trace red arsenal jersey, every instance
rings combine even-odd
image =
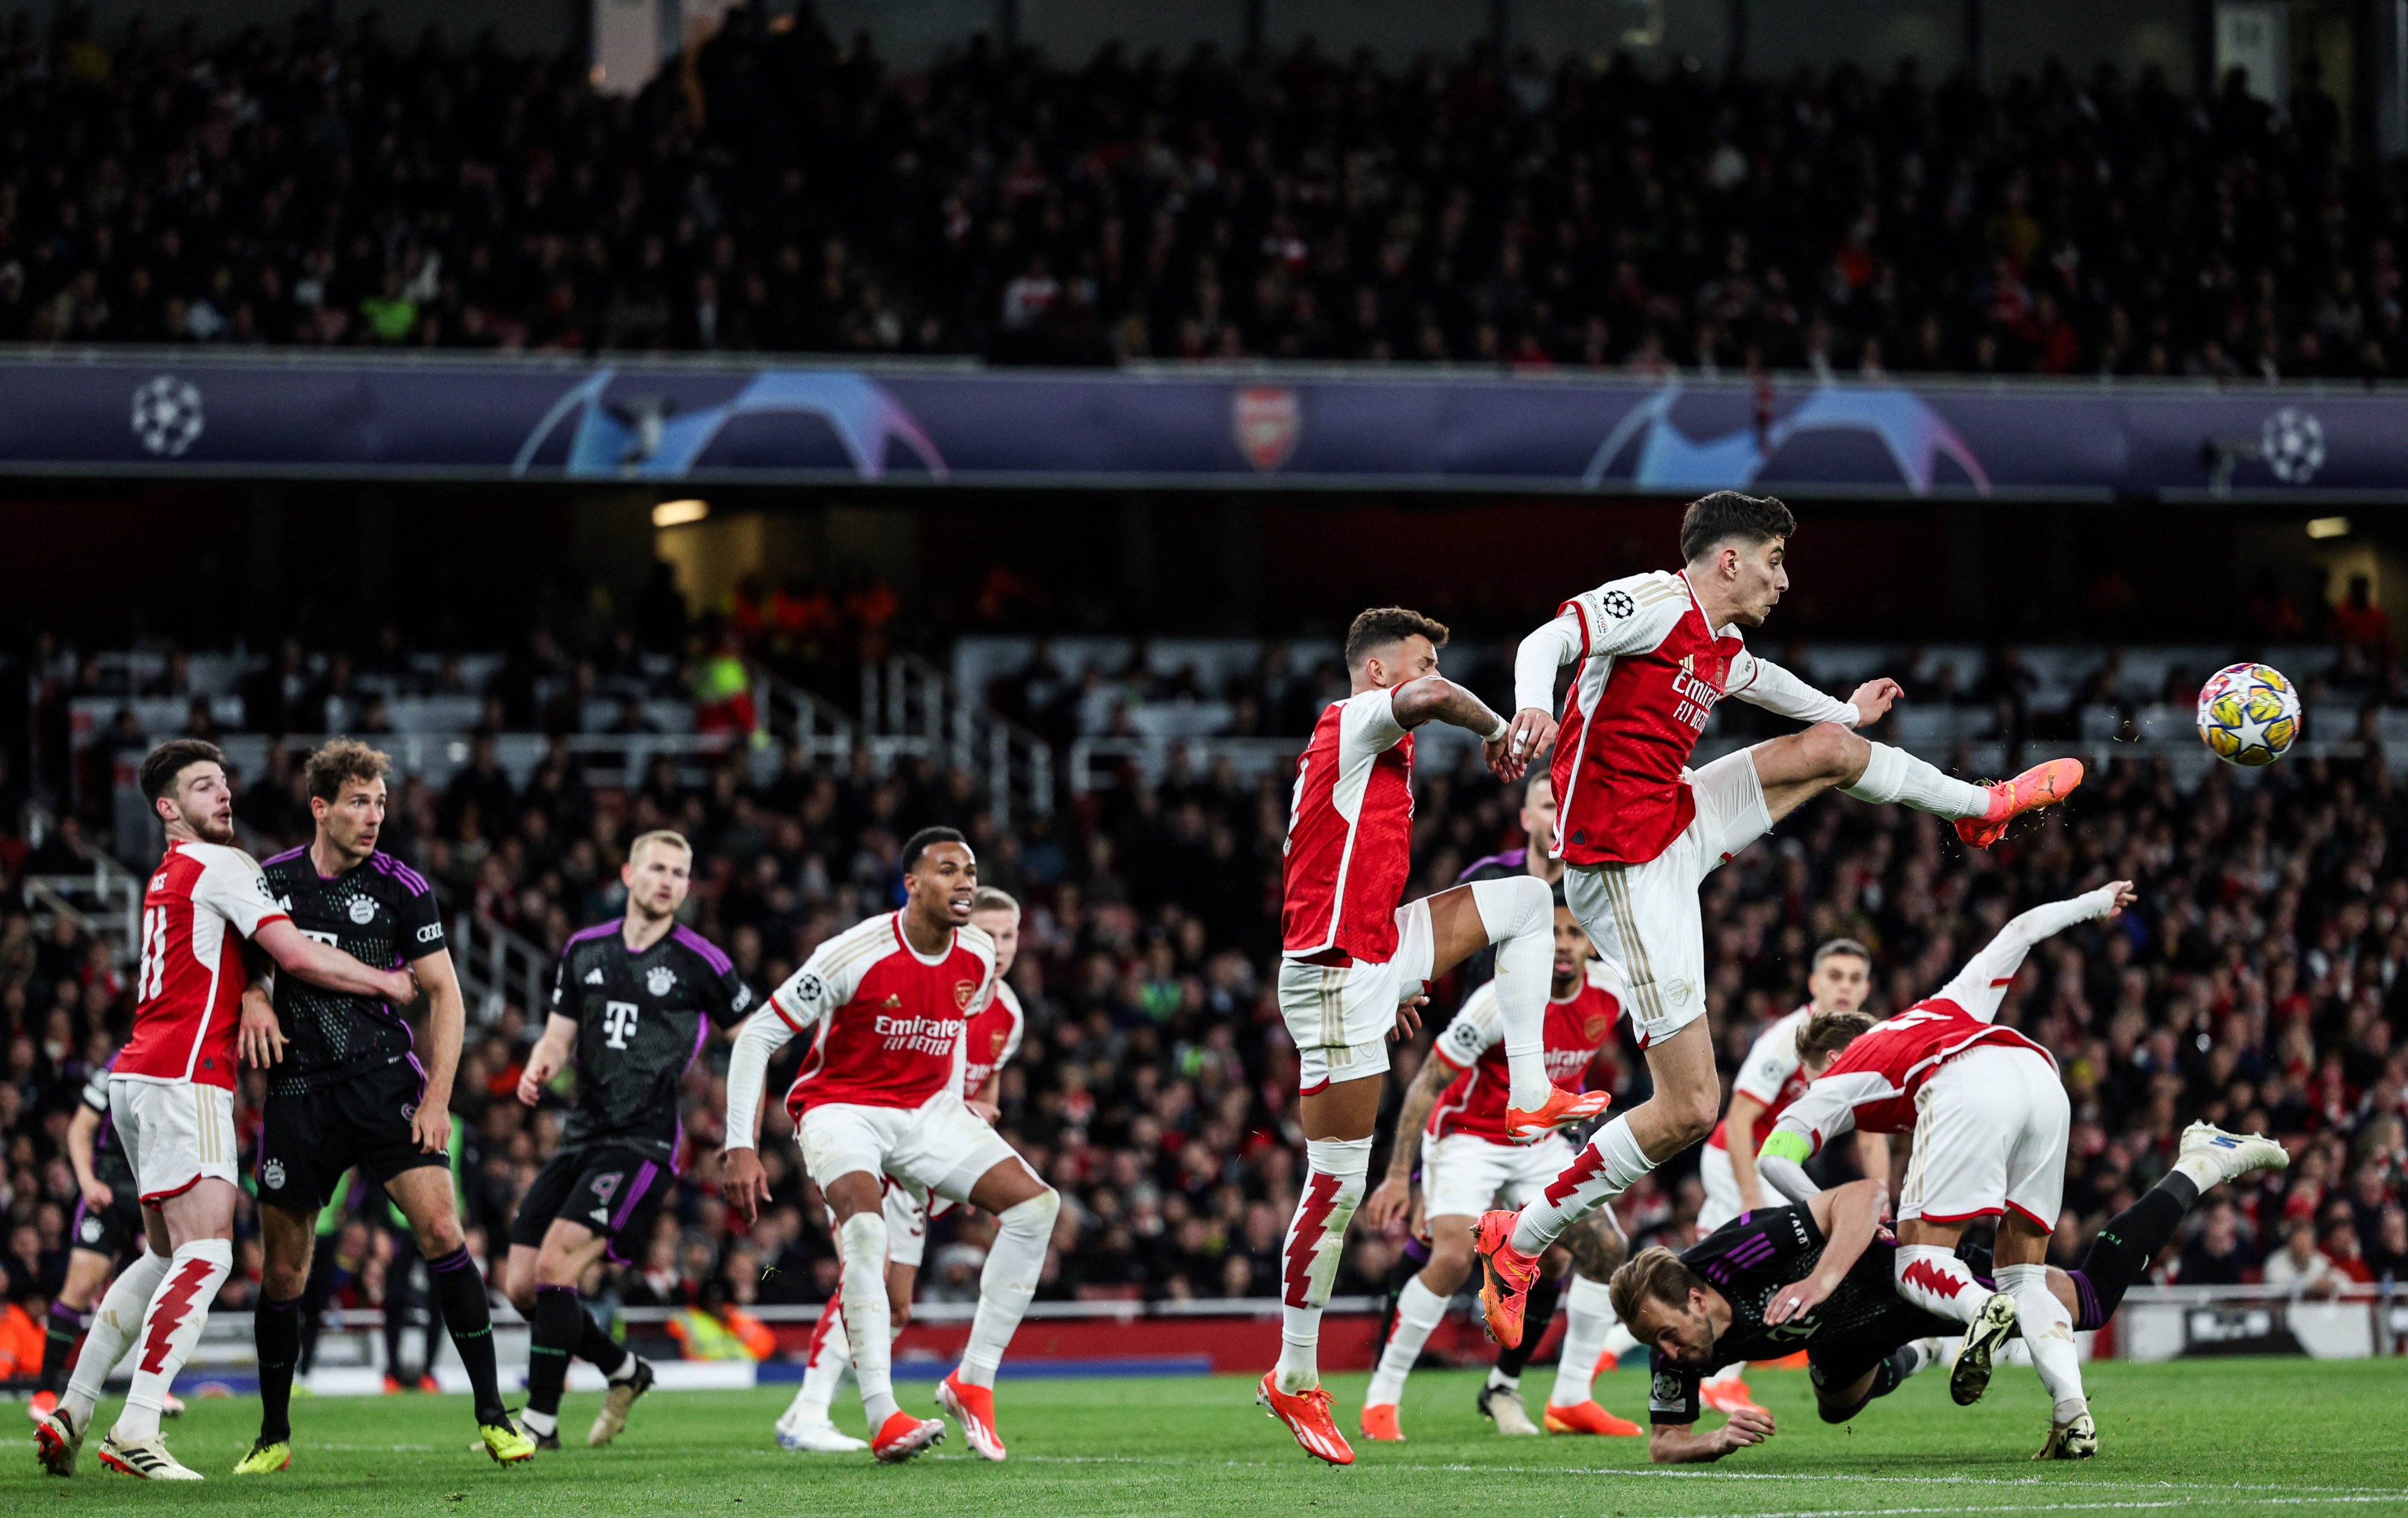
[[[1992,1044],[2027,1050],[2055,1067],[2049,1053],[2019,1032],[1978,1019],[1953,1001],[1932,997],[1878,1024],[1853,1041],[1829,1068],[1789,1106],[1775,1127],[1804,1133],[1814,1149],[1850,1128],[1877,1133],[1907,1133],[1916,1126],[1916,1095],[1943,1062],[1972,1048]]]
[[[1584,643],[1578,672],[1567,695],[1550,770],[1558,800],[1557,853],[1568,862],[1584,866],[1646,863],[1660,854],[1695,817],[1695,804],[1683,773],[1710,716],[1724,695],[1745,645],[1735,631],[1717,637],[1709,629],[1684,574],[1653,572],[1608,583],[1565,603],[1563,609],[1578,616]]]
[[[961,1088],[963,1041],[971,1009],[987,996],[996,955],[991,938],[973,925],[957,927],[948,947],[933,957],[921,956],[904,938],[899,911],[867,920],[821,945],[803,967],[772,995],[769,1005],[793,1031],[813,1038],[786,1100],[789,1113],[798,1120],[807,1107],[830,1103],[914,1109],[942,1090]]]
[[[1386,963],[1398,942],[1395,916],[1410,874],[1412,803],[1411,778],[1413,739],[1392,713],[1393,689],[1374,689],[1326,708],[1298,763],[1283,853],[1283,952],[1289,958],[1309,957],[1335,949],[1365,963]]]
[[[1432,1055],[1458,1074],[1440,1094],[1425,1130],[1432,1138],[1466,1133],[1498,1143],[1509,1143],[1505,1122],[1511,1081],[1503,1044],[1503,1020],[1494,980],[1477,989],[1433,1043]],[[1611,1042],[1622,1008],[1603,963],[1592,960],[1586,979],[1571,996],[1560,1001],[1550,998],[1543,1024],[1543,1056],[1551,1082],[1574,1094],[1585,1089],[1585,1077]]]
[[[266,924],[287,918],[255,861],[237,848],[174,838],[150,878],[144,899],[141,947],[132,1033],[112,1071],[115,1077],[175,1082],[198,1082],[232,1090],[236,1073],[236,1036],[240,999],[248,981],[239,943]]]
[[[1010,984],[997,979],[986,1002],[968,1019],[964,1042],[964,1076],[962,1093],[966,1100],[977,1097],[993,1076],[1014,1057],[1023,1038],[1025,1024],[1025,1014]]]

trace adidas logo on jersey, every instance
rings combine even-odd
[[[1684,654],[1680,662],[1680,666],[1684,673],[1695,675],[1694,654]]]
[[[584,979],[583,984],[596,985],[604,983],[605,978],[603,970],[598,966],[588,972]]]

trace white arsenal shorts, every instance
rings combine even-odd
[[[889,1262],[916,1269],[924,1261],[929,1213],[925,1192],[917,1187],[887,1176],[882,1178],[883,1185],[882,1208],[887,1228]]]
[[[1279,1005],[1289,1035],[1297,1052],[1301,1092],[1310,1095],[1331,1083],[1383,1075],[1389,1067],[1388,1045],[1400,1002],[1422,993],[1434,963],[1434,934],[1426,897],[1398,909],[1398,945],[1391,959],[1379,965],[1356,960],[1344,965],[1326,966],[1283,959],[1278,975]]]
[[[980,1178],[998,1163],[1016,1158],[1016,1152],[990,1126],[970,1110],[958,1093],[945,1089],[915,1109],[831,1103],[807,1107],[798,1127],[798,1140],[808,1174],[824,1191],[838,1178],[857,1171],[893,1179],[913,1188],[964,1201]]]
[[[1425,1144],[1423,1162],[1424,1218],[1476,1217],[1494,1207],[1519,1208],[1542,1192],[1576,1157],[1571,1144],[1557,1133],[1525,1147],[1468,1134],[1451,1134]]]
[[[1942,1225],[2013,1211],[2042,1230],[2053,1231],[2061,1210],[2071,1107],[2057,1071],[2045,1057],[2028,1049],[1986,1043],[1955,1055],[1935,1072],[1916,1095],[1918,1116],[1897,1216]]]
[[[1625,1003],[1642,1046],[1670,1036],[1704,1015],[1704,950],[1698,888],[1704,878],[1770,828],[1772,823],[1749,750],[1740,750],[1687,774],[1696,810],[1688,826],[1655,859],[1640,865],[1570,866],[1565,875],[1567,900],[1597,950],[1620,969],[1629,989]]]
[[[141,1203],[154,1208],[208,1177],[238,1185],[232,1092],[197,1082],[172,1082],[114,1077],[109,1081],[110,1120],[132,1165]]]

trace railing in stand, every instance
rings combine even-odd
[[[146,880],[89,841],[84,844],[88,872],[29,876],[22,881],[37,933],[48,928],[56,916],[64,915],[80,929],[104,936],[110,944],[113,962],[122,969],[138,961]],[[26,807],[28,843],[38,849],[57,823],[54,817],[36,802]]]
[[[862,715],[882,765],[903,753],[983,776],[996,824],[1009,827],[1021,815],[1051,816],[1054,803],[1055,776],[1053,748],[1040,738],[957,690],[949,674],[917,655],[896,654],[881,663],[866,665],[862,675]]]

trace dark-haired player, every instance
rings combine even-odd
[[[692,848],[682,836],[664,829],[633,839],[620,877],[628,895],[624,917],[573,934],[559,957],[546,1027],[523,1068],[517,1096],[529,1107],[574,1055],[577,1091],[558,1148],[531,1183],[511,1225],[507,1290],[531,1326],[528,1398],[520,1419],[541,1448],[558,1448],[558,1409],[572,1354],[604,1372],[604,1402],[588,1432],[589,1445],[608,1445],[624,1428],[631,1407],[653,1383],[652,1366],[613,1340],[579,1300],[578,1282],[606,1255],[622,1262],[640,1258],[677,1170],[681,1132],[678,1090],[714,1022],[730,1025],[752,1007],[754,996],[724,952],[675,919],[691,887]]]
[[[175,739],[150,752],[139,769],[141,791],[165,830],[166,848],[145,890],[133,1032],[108,1074],[111,1121],[132,1168],[149,1248],[104,1295],[59,1406],[35,1425],[36,1456],[51,1474],[70,1476],[107,1377],[137,1339],[141,1346],[126,1403],[98,1455],[109,1468],[145,1480],[201,1481],[170,1454],[157,1426],[170,1386],[200,1336],[210,1306],[232,1267],[236,1153],[233,1110],[239,1023],[247,1023],[240,942],[246,938],[285,972],[330,988],[404,1002],[414,999],[416,984],[406,969],[379,969],[306,936],[288,920],[257,864],[233,843],[232,791],[219,749],[199,739]]]
[[[1771,1436],[1775,1419],[1761,1408],[1741,1408],[1720,1429],[1698,1435],[1701,1378],[1718,1366],[1806,1352],[1820,1414],[1827,1423],[1842,1423],[1941,1357],[1962,1324],[1902,1297],[1895,1286],[1897,1248],[1880,1235],[1884,1183],[1862,1180],[1811,1196],[1805,1203],[1748,1213],[1678,1255],[1659,1247],[1643,1251],[1616,1273],[1611,1285],[1616,1310],[1653,1353],[1650,1456],[1656,1462],[1711,1461]],[[2198,1124],[2186,1133],[2180,1158],[2155,1188],[2106,1224],[2073,1271],[2043,1267],[2044,1289],[2074,1328],[2103,1327],[2205,1191],[2247,1172],[2288,1163],[2281,1145]],[[1990,1266],[1985,1252],[1961,1246],[1957,1263],[1976,1278]],[[2035,1458],[2074,1455],[2055,1434]]]
[[[902,853],[906,904],[824,941],[738,1034],[729,1065],[723,1186],[729,1202],[749,1223],[768,1192],[754,1144],[768,1059],[799,1033],[811,1040],[787,1100],[806,1167],[837,1219],[842,1308],[876,1458],[890,1463],[908,1460],[942,1438],[943,1422],[904,1413],[891,1390],[889,1245],[882,1177],[993,1213],[997,1229],[980,1279],[980,1303],[960,1365],[939,1384],[938,1404],[959,1423],[974,1454],[999,1462],[1008,1453],[995,1424],[993,1384],[1001,1359],[1038,1285],[1060,1200],[961,1096],[968,1012],[985,999],[997,971],[994,941],[970,922],[977,895],[977,859],[962,834],[951,828],[926,828],[908,839]]]
[[[1515,659],[1515,715],[1506,747],[1515,762],[1529,762],[1554,744],[1557,853],[1567,862],[1567,896],[1600,952],[1622,970],[1655,1090],[1648,1100],[1606,1124],[1549,1190],[1516,1214],[1491,1213],[1482,1221],[1483,1299],[1492,1332],[1504,1343],[1520,1340],[1524,1294],[1536,1276],[1538,1257],[1566,1225],[1706,1136],[1715,1122],[1721,1096],[1705,1010],[1705,967],[1698,893],[1702,879],[1812,796],[1837,787],[1868,802],[1901,802],[1954,819],[1968,843],[1986,848],[2017,814],[2062,799],[2081,780],[2079,762],[2057,759],[1987,789],[1953,779],[1900,749],[1868,741],[1850,730],[1880,721],[1901,692],[1893,680],[1873,679],[1841,702],[1747,650],[1742,633],[1761,625],[1787,586],[1784,549],[1797,523],[1782,502],[1718,491],[1690,503],[1679,537],[1684,568],[1616,579],[1563,603],[1557,617],[1525,638]],[[1813,725],[1732,753],[1692,771],[1687,764],[1716,704],[1728,695]],[[1557,670],[1577,665],[1559,725],[1550,712]]]
[[[1343,646],[1353,694],[1325,709],[1297,764],[1283,870],[1283,956],[1277,986],[1282,1015],[1297,1054],[1308,1172],[1283,1247],[1282,1355],[1257,1387],[1257,1400],[1316,1459],[1351,1465],[1353,1453],[1335,1426],[1317,1368],[1319,1328],[1351,1219],[1363,1195],[1388,1059],[1386,1040],[1414,1032],[1423,985],[1484,946],[1498,945],[1494,982],[1510,1086],[1501,1125],[1509,1142],[1528,1142],[1603,1111],[1608,1094],[1570,1095],[1548,1081],[1543,1029],[1553,952],[1553,899],[1546,882],[1531,876],[1463,884],[1409,903],[1413,729],[1438,721],[1479,735],[1492,770],[1511,781],[1525,768],[1504,750],[1508,723],[1470,693],[1438,675],[1438,651],[1449,637],[1445,625],[1403,608],[1380,608],[1357,616]]]
[[[438,905],[426,880],[377,847],[386,811],[388,756],[362,742],[335,738],[309,754],[303,772],[316,830],[310,845],[272,857],[261,866],[279,904],[302,932],[371,965],[408,966],[429,999],[427,1065],[422,1067],[400,1004],[276,976],[264,1038],[245,1037],[254,1062],[271,1065],[256,1173],[264,1249],[262,1300],[254,1320],[263,1407],[260,1433],[233,1473],[271,1474],[292,1464],[290,1406],[320,1210],[352,1167],[384,1190],[407,1220],[442,1302],[444,1321],[469,1375],[480,1439],[494,1460],[507,1464],[527,1459],[535,1448],[502,1409],[487,1294],[458,1219],[449,1156],[451,1092],[465,1033],[465,1004],[449,954]],[[255,985],[249,996],[265,1001],[270,993]]]

